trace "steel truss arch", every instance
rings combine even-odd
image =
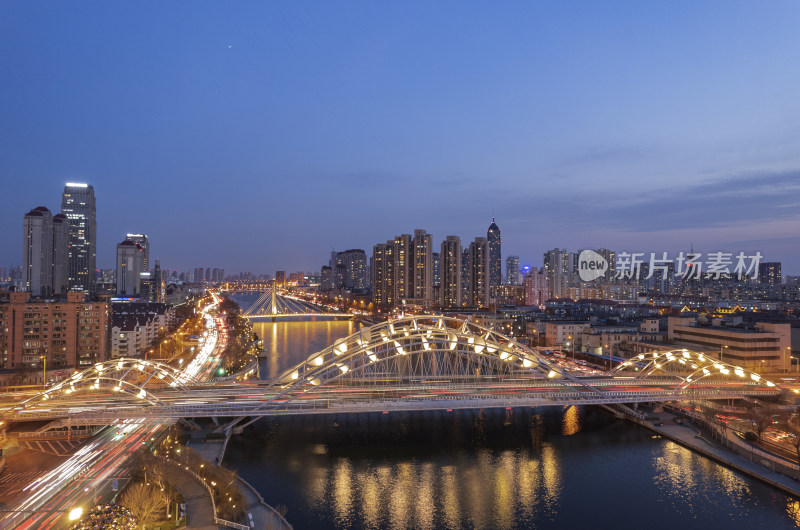
[[[168,388],[187,389],[186,385],[194,382],[183,372],[162,362],[131,358],[118,358],[97,364],[73,375],[25,401],[20,404],[25,405],[70,395],[77,392],[109,391],[131,396],[136,399],[154,405],[159,404],[160,400],[151,390]]]
[[[580,391],[601,396],[603,392],[585,383],[510,337],[473,322],[445,316],[410,316],[366,327],[347,337],[339,339],[326,349],[311,355],[304,361],[280,374],[271,386],[280,391],[263,408],[279,406],[310,392],[321,392],[347,382],[349,388],[368,387],[373,390],[383,382],[395,384],[399,382],[408,385],[427,383],[470,382],[476,386],[485,385],[502,377],[520,380],[553,381],[571,392]]]
[[[621,363],[609,373],[617,375],[633,373],[635,378],[640,379],[656,377],[662,374],[675,378],[677,382],[674,391],[681,391],[703,379],[713,379],[724,382],[733,381],[739,382],[743,386],[763,387],[774,391],[779,386],[754,371],[713,358],[701,352],[692,351],[687,349],[674,349],[665,351],[654,351],[637,355],[628,360]]]

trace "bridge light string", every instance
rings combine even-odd
[[[322,384],[334,382],[343,376],[362,377],[365,370],[379,362],[394,362],[408,353],[423,354],[412,359],[417,369],[425,370],[426,363],[436,362],[437,356],[453,350],[456,356],[447,363],[457,363],[453,367],[484,364],[491,370],[498,370],[509,375],[516,371],[523,371],[541,378],[556,380],[566,377],[593,392],[600,392],[511,339],[497,332],[470,322],[448,317],[431,316],[427,317],[405,317],[364,328],[348,337],[337,340],[334,345],[311,355],[304,361],[278,376],[272,386],[279,389],[279,393],[263,405],[264,408],[287,402]],[[489,354],[490,362],[476,360]],[[504,363],[509,368],[501,368]],[[420,376],[426,376],[423,370]]]
[[[754,383],[769,388],[779,388],[776,384],[753,371],[708,357],[700,352],[695,352],[685,349],[662,352],[656,351],[640,354],[628,360],[624,361],[614,369],[612,373],[622,372],[631,368],[638,368],[643,377],[651,374],[656,371],[662,371],[678,378],[681,382],[676,389],[681,390],[705,377],[718,376],[728,377],[734,380],[738,378],[743,380],[743,384],[749,385]],[[692,368],[687,376],[666,369],[665,365],[671,363]]]

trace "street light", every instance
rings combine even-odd
[[[723,349],[729,347],[726,345],[721,345],[720,348],[720,362],[724,361],[723,360]]]
[[[46,355],[39,356],[41,357],[39,358],[43,360],[43,389],[46,389]]]

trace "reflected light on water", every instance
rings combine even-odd
[[[576,434],[581,430],[580,420],[580,416],[578,407],[574,406],[565,407],[563,414],[562,423],[562,434],[567,436]]]

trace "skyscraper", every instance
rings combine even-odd
[[[68,282],[70,290],[83,291],[94,291],[94,277],[96,266],[96,211],[94,191],[92,186],[84,183],[66,183],[62,197],[62,212],[69,221],[69,249]]]
[[[458,307],[462,306],[462,249],[459,236],[447,236],[441,245],[440,260],[441,258],[441,284],[440,288],[441,298],[441,306],[445,308]]]
[[[487,238],[477,237],[469,246],[469,304],[475,307],[485,307],[489,305],[489,295],[490,291],[489,278],[490,262],[489,258],[490,254],[490,248]]]
[[[487,231],[487,237],[489,248],[489,290],[491,294],[495,288],[501,284],[502,278],[501,237],[500,230],[493,217],[492,222]]]
[[[548,284],[549,297],[562,298],[566,297],[568,285],[573,273],[574,267],[574,262],[573,255],[565,250],[556,248],[552,250],[545,252],[543,262]]]
[[[506,259],[506,283],[509,285],[520,285],[519,270],[519,256],[508,256]]]
[[[388,308],[394,304],[394,245],[393,241],[388,241],[384,244],[377,244],[373,246],[372,265],[372,297],[373,301],[377,307]]]
[[[413,246],[411,234],[404,234],[399,236],[395,237],[393,247],[393,256],[394,264],[393,268],[394,278],[394,304],[400,304],[404,300],[413,298]]]
[[[433,275],[432,252],[432,235],[421,229],[416,229],[414,232],[413,249],[413,298],[429,306],[433,300]]]
[[[69,263],[69,221],[66,215],[60,213],[53,216],[53,294],[57,295],[64,296],[69,289],[69,281],[68,277]]]
[[[342,281],[342,285],[336,285],[336,287],[343,287],[349,290],[357,290],[362,291],[366,289],[367,283],[367,260],[365,251],[361,249],[350,249],[336,254],[336,262],[333,271],[336,276],[336,266],[340,265],[344,266]]]
[[[141,250],[140,257],[142,264],[142,272],[150,270],[149,253],[149,245],[148,236],[143,234],[132,234],[128,233],[125,238],[132,241],[139,246]]]
[[[25,214],[23,222],[23,260],[24,290],[32,293],[37,296],[51,296],[53,289],[53,220],[51,211],[42,205]]]
[[[117,245],[116,268],[117,295],[138,296],[141,294],[141,273],[146,272],[144,268],[145,252],[141,244],[129,238],[127,238]]]

